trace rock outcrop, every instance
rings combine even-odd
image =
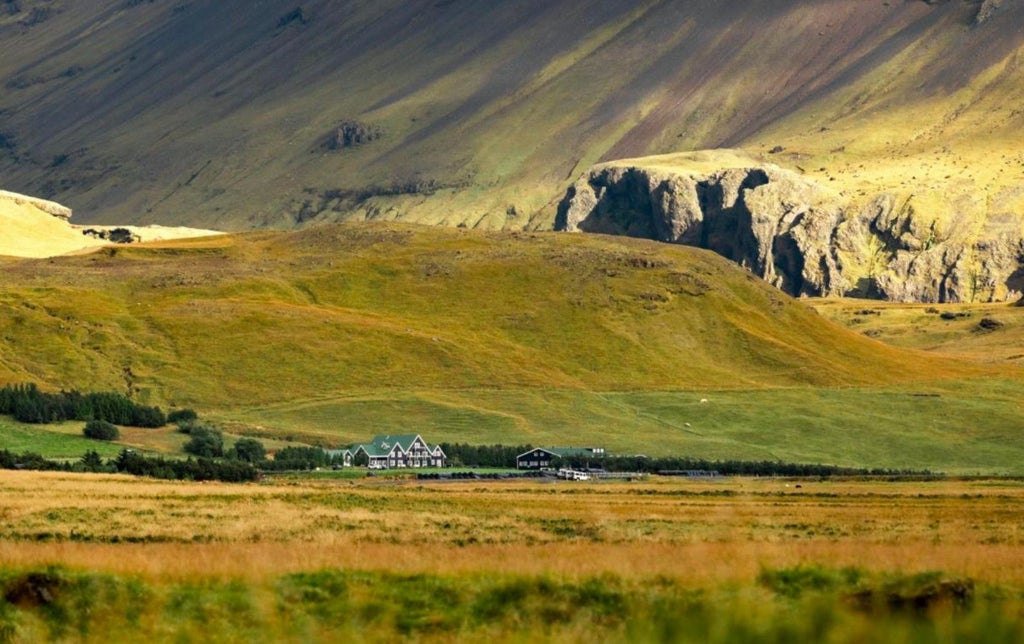
[[[372,142],[380,138],[383,133],[380,127],[372,124],[368,124],[350,120],[342,122],[322,139],[321,147],[326,150],[333,151],[356,147]]]
[[[742,265],[793,296],[851,296],[906,302],[1006,301],[1019,298],[1024,287],[1024,240],[1014,227],[977,232],[966,222],[940,222],[917,213],[911,199],[882,194],[856,205],[799,174],[771,165],[728,169],[707,173],[623,164],[599,165],[571,187],[559,207],[555,229],[625,235],[706,248]]]
[[[71,209],[58,203],[31,196],[24,195],[17,193],[0,190],[0,199],[10,200],[18,204],[28,204],[37,208],[42,211],[65,220],[70,220],[73,213]]]
[[[0,190],[0,256],[34,258],[49,257],[99,248],[114,243],[127,243],[199,237],[223,234],[217,231],[179,227],[151,226],[106,226],[96,225],[85,228],[71,224],[72,210],[54,202],[30,196]]]

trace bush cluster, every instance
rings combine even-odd
[[[811,477],[844,476],[870,476],[929,475],[928,471],[856,468],[817,464],[788,463],[779,461],[708,460],[685,457],[650,458],[642,456],[606,456],[602,458],[576,456],[552,460],[552,467],[594,467],[614,472],[669,473],[692,471],[713,471],[723,475],[748,476],[780,476]]]
[[[126,449],[113,461],[117,472],[156,478],[199,481],[216,480],[228,482],[238,482],[253,481],[258,478],[258,472],[252,464],[236,460],[217,460],[203,457],[196,459],[176,460],[159,457],[147,457]]]
[[[183,409],[172,411],[167,414],[167,422],[180,425],[198,420],[198,414],[194,410],[187,408]]]
[[[223,435],[220,430],[200,423],[197,414],[193,410],[187,409],[174,412],[167,417],[171,421],[177,423],[180,432],[187,434],[191,437],[182,448],[188,453],[199,457],[210,458],[224,457],[253,464],[262,464],[266,457],[266,451],[264,446],[260,441],[250,438],[240,438],[231,449],[225,449]]]
[[[211,458],[224,456],[224,442],[222,433],[216,429],[196,424],[181,427],[182,431],[189,434],[190,438],[183,447],[185,451],[196,456]]]
[[[234,445],[229,455],[238,460],[255,464],[260,463],[266,459],[266,451],[264,446],[260,441],[250,438],[240,438]]]
[[[99,440],[110,441],[117,440],[120,435],[118,428],[113,424],[103,420],[96,420],[94,419],[86,423],[83,432],[86,437]]]

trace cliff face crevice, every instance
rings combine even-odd
[[[709,249],[737,263],[793,296],[850,296],[906,302],[950,302],[1005,301],[1019,298],[1024,285],[1024,240],[1014,227],[977,231],[966,221],[940,222],[916,212],[910,200],[883,193],[859,205],[848,201],[798,174],[773,166],[726,169],[708,173],[615,165],[598,166],[571,187],[558,208],[555,230],[625,235]]]

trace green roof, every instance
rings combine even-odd
[[[374,437],[370,443],[353,445],[351,449],[354,452],[361,447],[369,456],[383,457],[389,454],[396,444],[400,446],[403,452],[409,451],[414,441],[418,438],[422,438],[417,434],[409,434],[407,435],[379,435]]]
[[[372,443],[379,446],[383,449],[391,449],[396,444],[400,445],[403,451],[408,451],[411,447],[413,442],[418,438],[420,438],[418,434],[411,434],[407,435],[379,435],[373,438]]]

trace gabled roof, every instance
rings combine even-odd
[[[370,443],[359,444],[351,446],[353,453],[361,448],[369,456],[383,457],[389,455],[397,444],[403,454],[411,449],[412,445],[417,439],[426,444],[418,434],[409,434],[407,435],[376,435]]]
[[[413,443],[418,439],[425,444],[419,434],[409,434],[405,435],[379,435],[374,437],[372,443],[382,449],[389,450],[396,444],[400,446],[403,452],[409,451]]]
[[[390,450],[382,450],[372,443],[367,443],[365,444],[358,444],[354,445],[350,448],[354,456],[358,451],[362,451],[370,457],[386,457]]]
[[[439,445],[431,445],[425,442],[419,434],[411,434],[407,435],[379,435],[374,437],[371,443],[353,444],[346,450],[354,456],[357,452],[362,451],[370,458],[389,458],[397,445],[402,454],[407,454],[411,449],[414,442],[418,439],[425,445],[427,452],[432,456],[448,457]]]

